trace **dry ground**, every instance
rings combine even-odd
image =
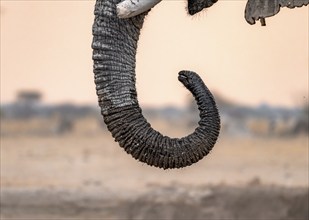
[[[270,138],[233,138],[221,137],[211,154],[198,163],[187,168],[175,170],[163,170],[148,166],[134,160],[119,147],[112,139],[110,135],[103,133],[99,135],[82,135],[72,134],[63,136],[47,137],[31,137],[27,136],[1,137],[1,217],[5,219],[28,218],[53,219],[71,218],[88,219],[92,218],[105,219],[241,219],[308,219],[308,137],[302,137],[286,139]],[[174,132],[173,136],[180,136],[182,132]]]

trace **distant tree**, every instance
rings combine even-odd
[[[301,111],[297,120],[297,122],[293,130],[293,133],[296,134],[302,133],[307,134],[308,134],[309,130],[309,103],[307,102],[302,105],[304,106],[301,106]]]
[[[230,108],[239,107],[239,104],[230,100],[229,100],[221,95],[217,93],[215,93],[213,94],[217,104],[218,108],[219,108],[223,110],[230,109]]]
[[[34,91],[28,90],[22,90],[17,93],[17,96],[15,112],[17,116],[23,118],[27,118],[35,116],[37,113],[37,108],[39,103],[40,103],[42,95],[41,92],[33,90]]]
[[[3,116],[3,111],[0,105],[0,118],[4,117]]]
[[[17,102],[19,103],[28,104],[32,104],[39,103],[41,100],[42,95],[41,92],[37,91],[33,91],[23,90],[17,93]]]

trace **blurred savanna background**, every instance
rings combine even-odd
[[[145,116],[155,129],[170,137],[180,137],[194,131],[198,121],[198,111],[191,95],[177,80],[178,71],[186,69],[198,72],[215,96],[222,120],[222,128],[218,142],[209,155],[199,162],[189,167],[173,170],[163,170],[145,165],[135,160],[115,143],[103,122],[97,102],[92,68],[91,49],[94,0],[76,1],[25,1],[1,0],[1,103],[0,107],[1,127],[1,219],[92,219],[308,219],[308,104],[309,16],[308,7],[293,9],[284,8],[276,16],[266,19],[267,27],[262,27],[258,24],[251,26],[244,19],[245,0],[239,1],[220,0],[212,7],[193,17],[186,13],[186,0],[164,0],[153,9],[147,17],[141,34],[137,56],[137,88],[139,100]]]

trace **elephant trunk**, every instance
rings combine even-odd
[[[198,161],[208,154],[213,147],[219,134],[220,126],[220,121],[219,114],[214,99],[212,95],[198,75],[193,72],[187,71],[181,71],[178,78],[191,92],[196,99],[200,112],[200,118],[199,125],[192,134],[182,138],[170,138],[165,136],[154,130],[144,117],[138,103],[135,82],[135,68],[137,43],[146,13],[129,19],[119,19],[116,14],[116,5],[120,0],[97,0],[95,8],[95,19],[93,27],[93,41],[92,45],[93,51],[94,69],[95,81],[99,104],[101,108],[101,112],[109,130],[115,139],[126,152],[130,154],[136,159],[149,165],[166,169],[169,168],[181,168],[192,164]]]

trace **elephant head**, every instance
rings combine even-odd
[[[260,19],[262,25],[266,25],[265,20],[266,17],[270,17],[275,15],[279,12],[281,7],[286,7],[290,8],[301,7],[309,4],[309,0],[248,0],[245,11],[245,17],[246,21],[250,24],[255,24],[255,21]]]
[[[220,128],[220,119],[214,98],[199,76],[195,73],[190,71],[181,71],[178,77],[179,81],[192,93],[197,102],[200,113],[200,118],[199,125],[192,134],[182,138],[170,138],[153,129],[143,116],[137,98],[137,94],[135,84],[135,76],[136,54],[137,44],[146,12],[134,17],[126,19],[120,19],[117,15],[116,5],[121,0],[97,0],[95,7],[95,18],[93,26],[93,41],[92,46],[93,50],[94,70],[95,82],[99,105],[105,122],[112,135],[122,148],[136,159],[149,165],[166,169],[169,168],[179,168],[188,166],[198,161],[208,154],[215,144],[219,134]],[[188,0],[188,10],[190,14],[196,13],[204,8],[211,6],[217,0]]]

